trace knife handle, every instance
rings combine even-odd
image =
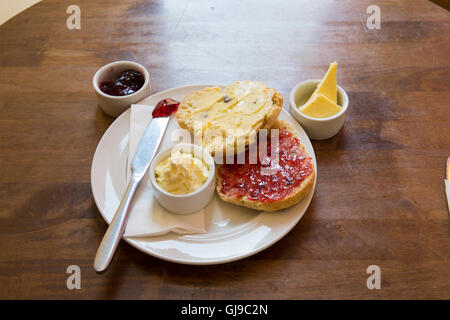
[[[94,263],[94,268],[97,272],[101,272],[107,269],[113,257],[119,242],[124,232],[128,215],[138,187],[142,179],[137,179],[132,177],[118,208],[105,234],[97,251]]]

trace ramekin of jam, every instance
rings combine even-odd
[[[141,64],[130,61],[117,61],[105,65],[96,72],[93,78],[93,85],[98,101],[100,108],[107,114],[113,117],[116,117],[129,108],[131,104],[137,103],[150,95],[150,83],[149,72]]]

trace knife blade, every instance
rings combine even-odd
[[[153,118],[150,122],[145,131],[142,138],[139,143],[135,154],[133,158],[131,166],[132,174],[132,179],[140,177],[142,178],[145,174],[153,158],[165,132],[170,117],[163,117],[161,118]]]
[[[444,179],[445,185],[446,194],[449,213],[450,215],[450,156],[447,160],[446,173],[446,178]]]
[[[446,180],[449,180],[450,182],[450,156],[447,160],[446,173]]]
[[[107,269],[113,257],[119,242],[125,230],[126,223],[136,192],[139,187],[144,176],[160,144],[167,127],[170,117],[170,113],[168,116],[153,118],[148,125],[139,143],[131,165],[131,178],[121,202],[103,238],[96,255],[94,263],[94,268],[97,272],[101,272]]]

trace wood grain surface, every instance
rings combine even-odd
[[[131,0],[71,1],[45,0],[0,26],[0,299],[323,299],[437,298],[450,300],[450,257],[449,216],[444,190],[444,169],[450,150],[450,13],[438,5],[426,0],[387,0],[377,3],[381,9],[381,30],[371,30],[366,27],[367,8],[374,1],[287,1],[256,0],[252,1],[135,1]],[[302,80],[321,77],[331,61],[339,61],[338,82],[349,93],[350,105],[344,128],[333,139],[313,142],[318,162],[318,183],[312,203],[300,223],[281,241],[255,256],[225,265],[199,267],[173,264],[145,255],[122,241],[109,272],[99,275],[92,268],[94,255],[107,226],[95,206],[90,187],[90,166],[95,149],[101,137],[113,120],[99,111],[91,84],[93,74],[102,64],[123,59],[138,61],[150,69],[152,93],[180,85],[210,82],[227,83],[245,79],[265,81],[284,95],[286,108],[290,89]],[[373,264],[379,265],[382,273],[382,289],[368,291],[366,267]],[[66,8],[75,2],[81,7],[81,30],[68,30]],[[81,290],[67,290],[68,265],[79,265],[82,273]]]

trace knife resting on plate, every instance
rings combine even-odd
[[[172,112],[177,110],[172,105],[169,109],[167,103],[158,103],[152,113],[153,117],[146,129],[134,155],[131,166],[131,178],[124,195],[116,212],[105,234],[97,251],[94,263],[94,268],[97,272],[101,272],[107,269],[113,257],[119,242],[125,230],[127,220],[136,192],[139,187],[158,148],[166,129]],[[167,112],[163,109],[166,108]]]

